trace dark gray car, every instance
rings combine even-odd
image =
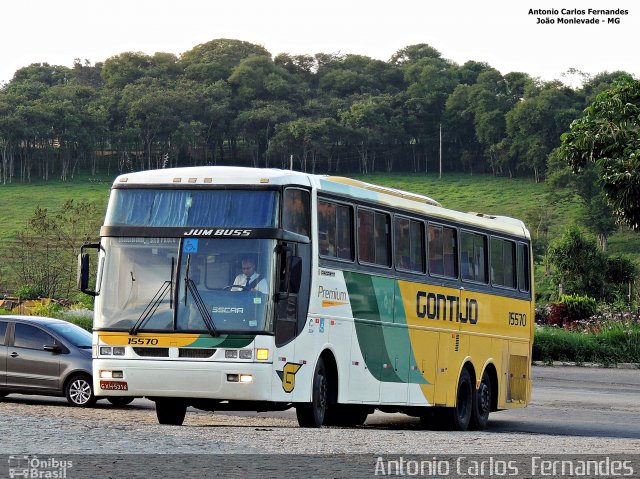
[[[0,316],[0,397],[13,393],[64,396],[73,406],[92,406],[96,400],[92,388],[92,356],[91,352],[92,334],[83,329],[66,321],[50,318],[23,316]],[[120,405],[128,403],[133,398],[113,398],[112,403]]]

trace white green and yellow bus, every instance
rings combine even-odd
[[[530,370],[534,314],[530,234],[521,221],[505,217],[453,211],[427,197],[340,177],[322,176],[284,170],[225,167],[194,167],[140,172],[120,175],[113,185],[99,244],[85,245],[79,259],[79,285],[84,292],[96,296],[93,341],[94,389],[97,396],[143,396],[155,401],[159,423],[182,425],[188,406],[210,411],[234,410],[269,411],[295,408],[300,426],[361,425],[372,411],[401,412],[456,429],[485,428],[491,411],[527,406],[531,392]],[[95,270],[95,286],[89,286],[89,270]]]

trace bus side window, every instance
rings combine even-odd
[[[336,257],[336,248],[335,244],[336,228],[336,204],[323,201],[318,201],[318,231],[319,251],[320,255],[325,256]]]
[[[468,232],[461,232],[461,243],[462,275],[462,279],[486,283],[488,279],[486,272],[487,259],[486,255],[487,251],[487,236]]]
[[[422,223],[405,218],[395,217],[394,222],[395,227],[394,231],[395,243],[395,264],[398,269],[416,272],[424,272],[424,232]]]
[[[361,262],[369,263],[384,266],[390,266],[390,218],[388,214],[381,213],[363,209],[358,209],[358,257]]]
[[[529,292],[530,288],[529,281],[530,274],[529,273],[529,249],[526,244],[518,243],[517,262],[518,288],[524,292]]]
[[[309,236],[309,193],[304,190],[293,188],[287,188],[284,193],[284,202],[282,220],[283,229],[288,230],[301,235]]]

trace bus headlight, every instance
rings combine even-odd
[[[102,355],[106,356],[107,355],[112,355],[112,347],[106,346],[100,346],[99,350],[99,354]]]
[[[242,359],[252,359],[253,351],[249,349],[244,349],[239,351],[239,358]]]
[[[240,374],[240,383],[251,383],[253,380],[253,376],[250,374]]]

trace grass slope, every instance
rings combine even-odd
[[[552,238],[561,234],[569,224],[579,222],[582,208],[577,199],[560,204],[552,204],[544,185],[528,179],[512,179],[482,175],[445,174],[441,180],[434,174],[377,174],[356,177],[361,180],[427,195],[437,200],[445,207],[462,211],[471,211],[510,216],[524,220],[530,230],[535,231],[541,223],[539,219],[544,217]],[[14,239],[38,206],[54,211],[68,199],[87,200],[98,205],[100,211],[105,211],[110,187],[115,175],[89,179],[85,176],[80,176],[71,181],[65,182],[54,180],[48,182],[36,181],[30,184],[14,183],[0,186],[0,291],[7,290],[12,276],[5,261],[8,249],[15,246]],[[635,260],[640,259],[640,236],[624,229],[610,237],[610,253],[625,253]]]

